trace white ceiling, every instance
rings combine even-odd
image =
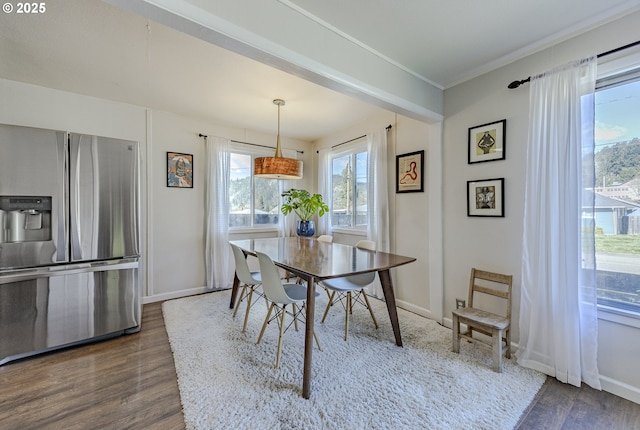
[[[277,0],[282,3],[294,5],[312,17],[327,23],[376,51],[381,55],[441,88],[447,88],[579,34],[640,8],[640,0],[496,0],[406,0],[391,2],[387,0]]]
[[[275,133],[277,109],[272,103],[273,98],[285,98],[281,124],[283,136],[311,141],[368,118],[381,109],[353,98],[319,86],[97,0],[58,0],[46,3],[46,13],[37,15],[0,14],[0,77],[148,107],[267,133]],[[387,0],[263,0],[281,2],[419,77],[442,88],[449,87],[640,8],[640,0],[447,0],[405,0],[391,3]]]

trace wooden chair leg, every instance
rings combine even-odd
[[[274,303],[271,303],[263,324],[262,328],[257,341],[256,344],[260,343],[263,336],[271,314],[274,306],[275,306]]]
[[[243,298],[246,291],[247,285],[245,285],[247,284],[243,285],[240,291],[240,292],[232,317],[235,318],[241,303],[242,299]]]
[[[510,326],[506,331],[506,358],[509,359],[511,358],[511,333]]]
[[[502,330],[492,330],[492,342],[494,369],[497,373],[502,373]]]
[[[322,351],[321,345],[320,345],[318,336],[317,335],[315,330],[314,328],[313,333],[314,337],[319,350],[320,351]]]
[[[458,316],[454,314],[452,320],[452,334],[453,338],[452,351],[456,353],[459,353],[460,347],[460,338],[459,334],[460,330],[460,323],[459,318]]]
[[[378,329],[378,324],[371,307],[366,294],[364,290],[361,290],[361,293],[365,301],[367,307],[374,323],[375,328]]]
[[[294,318],[294,327],[295,331],[298,331],[298,318],[296,317],[297,313],[296,303],[292,303],[292,307]]]
[[[333,300],[336,293],[334,292],[336,291],[332,291],[329,297],[329,300],[322,318],[321,323],[324,323],[330,309],[333,304]]]
[[[283,336],[284,332],[285,317],[286,313],[284,305],[283,307],[279,309],[281,313],[280,314],[280,322],[278,342],[276,360],[275,367],[279,369],[279,364],[281,353]]]
[[[345,331],[344,340],[347,341],[348,335],[349,321],[349,317],[350,311],[352,307],[351,298],[352,300],[351,292],[347,292],[346,297],[346,302],[345,323]]]
[[[246,333],[246,328],[251,305],[253,292],[253,287],[249,287],[249,292],[247,302],[243,326],[242,333]]]

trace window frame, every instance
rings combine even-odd
[[[255,186],[254,163],[255,158],[264,157],[268,157],[273,155],[273,150],[254,147],[248,148],[246,144],[231,143],[229,151],[230,158],[232,154],[247,155],[251,157],[250,168],[251,187],[250,196],[250,226],[228,226],[229,232],[231,234],[254,232],[272,232],[280,230],[280,222],[273,224],[255,224],[255,203],[256,193]],[[278,206],[278,211],[279,217],[282,216],[280,209],[282,201],[279,197]],[[278,182],[278,193],[281,193],[281,187]],[[229,220],[232,214],[229,213]]]
[[[370,161],[370,155],[366,139],[363,137],[353,142],[351,142],[338,150],[333,150],[329,158],[330,168],[331,175],[329,175],[330,183],[329,189],[332,194],[332,208],[329,214],[330,219],[329,224],[332,232],[362,236],[366,236],[368,228],[370,204],[369,203],[369,195],[367,195],[367,223],[358,225],[356,224],[357,202],[357,198],[354,198],[353,207],[352,226],[348,227],[344,226],[337,226],[333,224],[333,207],[335,203],[333,200],[334,185],[333,180],[333,165],[334,159],[346,156],[353,157],[355,166],[357,154],[365,153],[367,157],[367,162],[365,167],[367,182],[369,185]],[[358,173],[354,171],[353,185],[357,184],[357,179]],[[367,185],[367,194],[369,194],[370,187]]]
[[[635,53],[619,55],[602,64],[598,63],[598,73],[595,90],[596,92],[608,89],[614,86],[623,85],[634,82],[640,82],[640,51]],[[640,328],[640,311],[631,310],[621,306],[612,306],[612,302],[606,299],[597,299],[598,317],[599,319],[637,328]],[[596,253],[596,268],[598,259]],[[596,288],[600,287],[596,282]]]

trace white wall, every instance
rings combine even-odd
[[[183,117],[168,112],[154,111],[150,114],[150,146],[148,183],[150,200],[148,205],[151,209],[148,214],[149,230],[148,254],[149,258],[149,285],[144,303],[204,292],[205,278],[204,248],[205,244],[204,215],[205,187],[204,163],[205,157],[204,140],[197,135],[201,133],[210,137],[217,136],[239,141],[275,147],[276,136],[221,125],[206,121]],[[194,154],[194,185],[192,189],[166,188],[166,155],[168,151]],[[306,142],[282,138],[282,149],[293,149],[305,151],[299,158],[303,161],[305,178],[298,182],[299,187],[309,187],[312,180],[311,145]],[[232,239],[241,238],[241,235],[232,235]]]
[[[586,55],[601,53],[640,39],[640,14],[637,13],[593,30],[581,36],[535,54],[497,70],[445,91],[444,102],[445,115],[443,141],[444,145],[444,312],[448,325],[456,297],[464,298],[467,294],[469,270],[474,267],[514,274],[513,338],[516,343],[519,338],[518,324],[519,314],[524,178],[528,120],[528,85],[512,90],[506,89],[509,82],[545,71]],[[607,390],[640,403],[640,375],[637,371],[637,361],[640,356],[640,329],[600,318],[599,341],[599,364],[603,386]],[[468,128],[474,126],[507,118],[506,135],[506,160],[467,165]],[[466,216],[466,180],[505,178],[505,218],[474,218]]]
[[[391,252],[418,258],[416,262],[398,268],[391,272],[398,305],[422,315],[438,319],[441,312],[441,255],[439,252],[433,259],[430,253],[433,246],[438,250],[441,243],[439,227],[434,234],[430,227],[439,223],[441,210],[440,204],[431,204],[433,198],[437,203],[440,198],[441,181],[439,165],[441,156],[440,124],[431,125],[398,115],[389,113],[352,126],[315,142],[316,149],[326,148],[382,128],[392,124],[392,128],[388,135],[388,181]],[[395,172],[396,155],[420,150],[425,150],[425,192],[396,194]],[[362,236],[333,232],[335,242],[350,244],[355,244]],[[430,239],[430,234],[436,237]]]

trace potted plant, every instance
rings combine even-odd
[[[310,237],[315,234],[315,226],[314,222],[311,218],[317,213],[319,217],[330,211],[328,205],[324,202],[321,194],[310,194],[307,190],[291,189],[280,195],[285,199],[281,207],[281,211],[285,216],[293,211],[298,217],[297,234],[301,236]]]

